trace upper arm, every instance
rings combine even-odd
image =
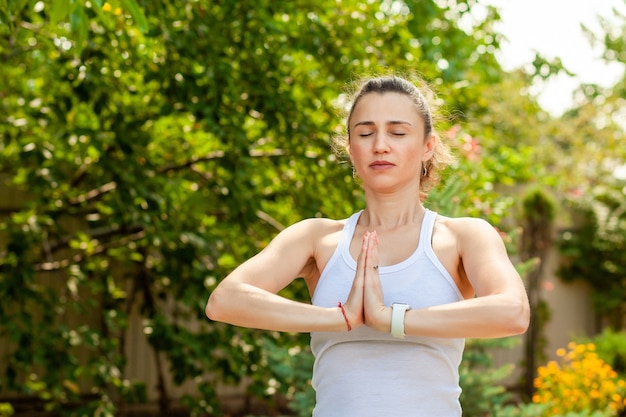
[[[458,249],[464,271],[477,296],[505,293],[518,293],[525,296],[525,290],[521,279],[510,259],[503,241],[496,229],[486,221],[479,219],[462,219],[462,223],[458,229]]]
[[[290,226],[282,231],[260,252],[237,267],[232,273],[227,276],[223,282],[228,283],[245,283],[271,292],[276,293],[296,279],[310,262],[314,256],[316,243],[319,231],[319,222],[323,219],[307,219]]]

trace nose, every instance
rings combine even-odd
[[[389,144],[387,136],[385,133],[380,133],[376,134],[375,139],[373,143],[373,149],[375,153],[383,153],[388,152],[389,148]]]

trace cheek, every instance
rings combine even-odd
[[[350,147],[348,150],[349,157],[353,164],[363,159],[364,151],[363,149],[357,146],[353,147]]]

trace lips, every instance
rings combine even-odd
[[[370,164],[369,166],[372,168],[377,169],[381,169],[390,168],[395,166],[396,165],[388,161],[382,160],[378,160],[380,161],[375,161]]]

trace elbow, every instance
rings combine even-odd
[[[527,298],[517,303],[515,307],[511,308],[511,311],[515,313],[510,321],[511,325],[510,330],[513,335],[517,335],[525,333],[528,329],[530,324],[530,308]]]
[[[205,307],[205,313],[207,317],[211,320],[216,320],[216,312],[215,303],[213,300],[213,296],[212,294],[209,298]]]
[[[242,313],[241,305],[246,303],[244,285],[223,281],[213,290],[208,299],[205,309],[206,316],[212,321],[221,322],[233,325],[240,325],[242,322],[242,314],[244,317],[246,313]]]
[[[529,319],[520,318],[511,325],[510,331],[511,335],[520,335],[526,333],[529,327],[530,321]]]
[[[207,317],[211,320],[216,321],[223,321],[221,318],[222,314],[221,313],[220,303],[219,288],[217,288],[210,295],[205,308],[205,313]]]

